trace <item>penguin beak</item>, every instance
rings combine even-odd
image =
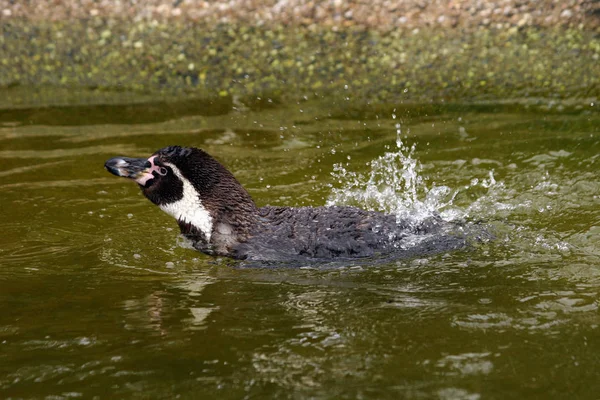
[[[145,186],[146,182],[154,177],[152,173],[154,169],[154,166],[152,161],[148,159],[121,157],[114,157],[105,162],[105,168],[114,175],[129,178],[134,180],[140,185]]]

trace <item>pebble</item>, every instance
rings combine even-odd
[[[560,15],[561,18],[571,18],[573,16],[573,12],[569,9],[566,9],[562,11]]]

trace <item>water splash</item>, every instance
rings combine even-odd
[[[490,190],[497,183],[491,170],[488,179],[474,179],[467,185],[459,190],[454,190],[450,187],[433,185],[429,188],[426,181],[420,174],[421,165],[415,156],[416,145],[408,146],[403,143],[401,138],[402,132],[400,124],[396,124],[396,149],[386,153],[368,163],[369,172],[365,174],[348,170],[349,163],[334,165],[332,174],[336,181],[341,187],[331,186],[332,190],[327,202],[327,206],[336,205],[351,205],[370,210],[380,211],[396,215],[399,220],[420,222],[434,215],[438,215],[447,220],[452,220],[466,217],[469,210],[454,206],[455,197],[461,191],[477,187]]]
[[[451,189],[445,186],[438,186],[428,189],[422,177],[419,173],[421,167],[414,154],[416,148],[415,144],[409,147],[402,142],[401,136],[402,132],[400,124],[396,124],[396,151],[386,153],[368,163],[369,167],[369,173],[365,174],[348,170],[343,164],[335,164],[332,174],[335,179],[342,187],[333,187],[326,205],[334,205],[338,204],[353,205],[370,210],[375,210],[397,215],[399,219],[422,220],[430,216],[444,206]]]

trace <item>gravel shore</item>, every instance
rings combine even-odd
[[[8,107],[37,103],[72,102],[70,93],[82,90],[93,91],[99,102],[107,102],[106,93],[134,93],[136,101],[143,96],[163,96],[252,100],[262,98],[301,101],[306,98],[332,96],[356,103],[442,102],[508,102],[588,105],[600,97],[600,0],[471,0],[393,1],[237,0],[214,2],[195,0],[80,0],[24,1],[0,0],[0,103]],[[29,91],[44,88],[42,96]]]
[[[242,22],[257,25],[273,23],[345,27],[360,26],[370,29],[385,30],[400,28],[414,29],[423,27],[474,28],[482,26],[492,26],[500,29],[515,26],[521,27],[525,26],[548,27],[562,26],[596,28],[600,26],[600,1],[596,0],[413,0],[245,0],[214,1],[190,0],[81,0],[28,1],[0,0],[0,19],[23,18],[30,20],[58,21],[94,17],[125,19],[134,21],[147,20],[164,21],[169,20],[223,23]]]

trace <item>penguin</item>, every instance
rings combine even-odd
[[[379,257],[387,259],[405,259],[442,253],[467,247],[469,235],[463,224],[444,221],[440,216],[432,216],[422,221],[400,220],[394,215],[347,206],[291,207],[257,206],[247,191],[221,163],[201,149],[190,147],[170,146],[158,150],[148,158],[114,157],[105,162],[105,168],[114,175],[134,180],[139,186],[144,196],[177,221],[182,235],[189,240],[195,249],[208,255],[229,257],[234,259],[269,262],[352,260]]]

